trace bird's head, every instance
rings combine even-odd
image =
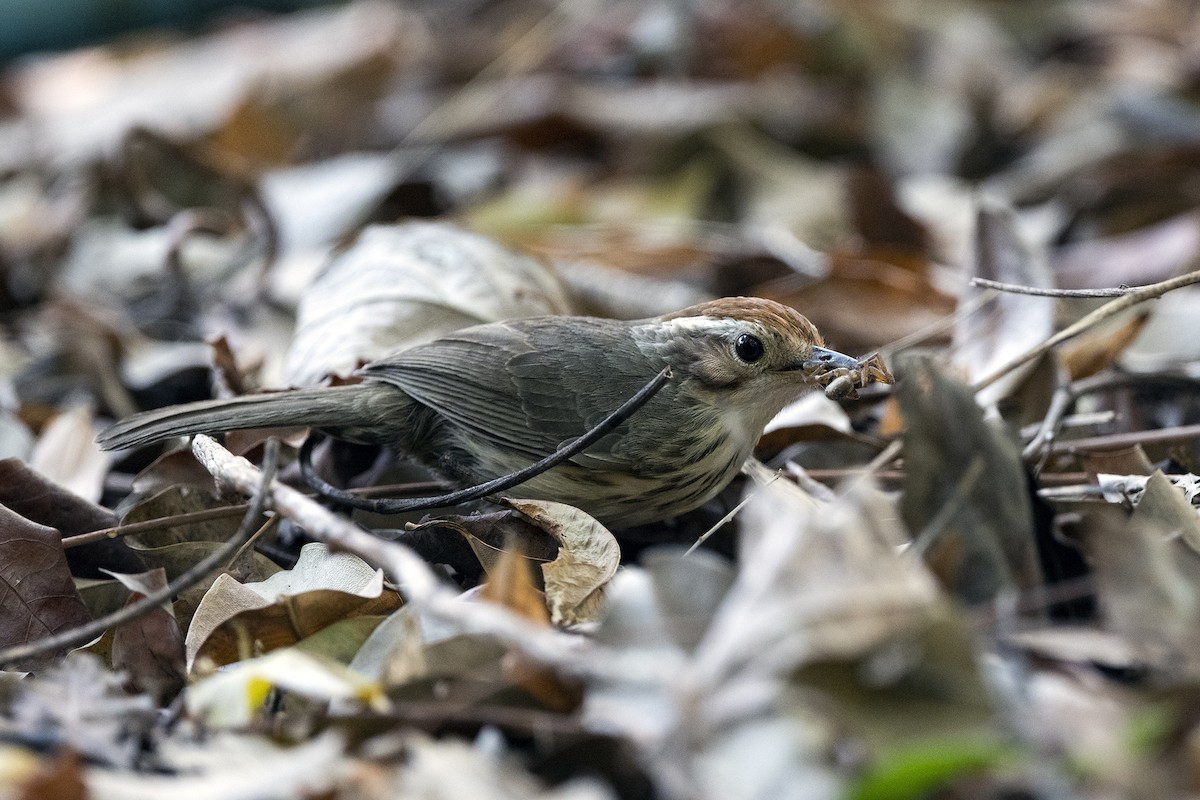
[[[753,425],[765,425],[782,407],[808,389],[827,383],[832,374],[843,374],[861,367],[856,359],[824,347],[823,339],[813,324],[793,308],[762,298],[732,297],[702,303],[659,318],[660,334],[652,345],[681,376],[690,391],[707,398],[711,405],[725,407],[735,406],[753,415]]]

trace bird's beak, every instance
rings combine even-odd
[[[835,369],[844,369],[853,370],[860,367],[860,362],[856,359],[836,351],[821,347],[813,346],[810,351],[808,357],[798,365],[798,368],[808,373],[817,374]]]

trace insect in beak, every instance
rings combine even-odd
[[[821,347],[813,346],[810,351],[808,357],[793,368],[816,374],[838,369],[853,370],[860,366],[860,362],[856,359],[836,351]]]

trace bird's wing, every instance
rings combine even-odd
[[[660,367],[647,362],[631,370],[627,334],[610,322],[575,318],[569,328],[554,318],[541,318],[471,327],[428,344],[402,351],[363,367],[365,378],[391,383],[453,423],[494,444],[517,451],[534,461],[589,430],[652,379]],[[575,463],[604,468],[626,468],[630,465],[621,440],[631,432],[627,423],[574,459]]]

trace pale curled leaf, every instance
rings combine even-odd
[[[285,362],[286,381],[296,385],[317,383],[330,375],[347,375],[361,364],[473,324],[530,316],[568,313],[571,305],[556,277],[537,261],[504,248],[490,240],[449,224],[416,222],[399,225],[377,225],[366,228],[348,249],[336,255],[305,292],[299,307],[296,331]]]
[[[382,572],[372,568],[356,556],[346,553],[331,554],[323,543],[310,543],[302,549],[300,559],[291,570],[281,571],[260,582],[241,584],[226,575],[219,576],[202,600],[191,621],[186,640],[189,670],[199,655],[204,654],[222,663],[236,660],[237,636],[235,631],[225,629],[236,617],[241,627],[268,649],[290,645],[336,621],[353,615],[381,613],[398,605],[398,598],[384,589]]]
[[[1153,475],[1101,473],[1097,475],[1098,484],[1106,501],[1114,503],[1126,503],[1136,508],[1145,496],[1150,481],[1165,480],[1181,491],[1183,496],[1193,507],[1200,506],[1200,477],[1192,473],[1173,474],[1167,475],[1157,470]]]
[[[139,574],[126,574],[103,570],[110,575],[121,585],[131,593],[147,595],[164,588],[167,582],[167,577],[164,570],[158,568]],[[169,601],[164,601],[162,608],[169,614],[173,613]]]
[[[1196,507],[1200,502],[1197,492],[1196,476],[1190,474],[1167,476],[1156,470],[1146,481],[1145,490],[1132,516],[1131,523],[1146,526],[1168,538],[1179,538],[1195,552],[1200,552],[1200,518]]]
[[[599,592],[616,573],[620,560],[620,548],[611,532],[588,514],[572,506],[556,502],[507,498],[506,503],[533,521],[560,543],[559,555],[554,561],[542,564],[546,596],[553,624],[560,626],[595,620],[598,608]]]
[[[507,552],[514,552],[533,562],[549,561],[555,557],[559,549],[558,542],[542,529],[514,510],[506,510],[497,512],[441,516],[416,523],[408,523],[405,529],[410,532],[425,531],[452,532],[462,536],[486,572],[491,573],[495,568],[500,558]]]

